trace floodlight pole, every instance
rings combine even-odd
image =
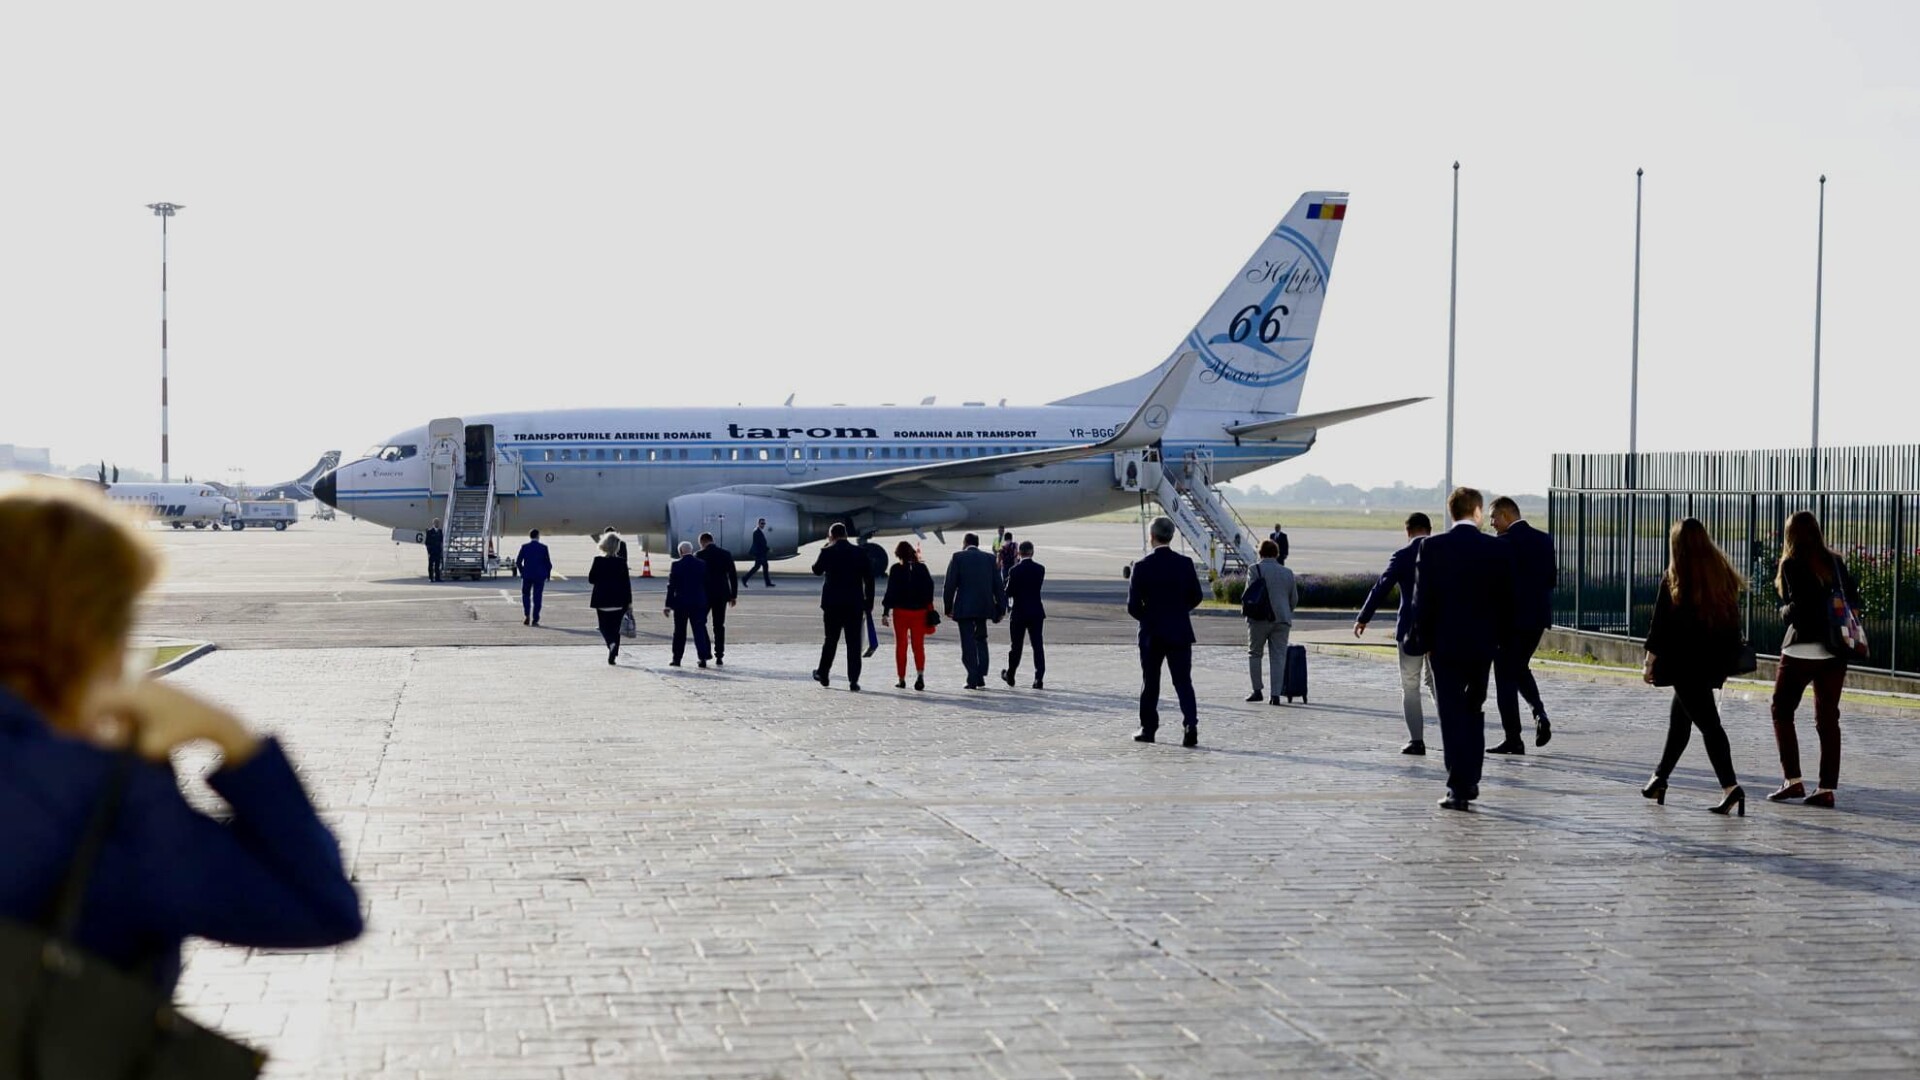
[[[1636,195],[1631,359],[1629,445],[1625,474],[1627,488],[1625,624],[1628,637],[1633,633],[1633,587],[1636,568],[1638,490],[1637,429],[1641,280],[1643,180],[1644,168],[1636,168]]]
[[[1824,197],[1827,178],[1823,173],[1819,178],[1819,205],[1816,260],[1816,294],[1813,349],[1813,382],[1810,467],[1809,483],[1811,491],[1818,492],[1819,478],[1819,442],[1821,375],[1821,353],[1824,247]]]
[[[161,354],[161,482],[170,482],[170,450],[169,427],[167,280],[168,221],[183,206],[165,201],[147,206],[162,221],[161,300],[161,320],[160,324]]]

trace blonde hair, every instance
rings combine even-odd
[[[608,531],[601,539],[598,546],[602,553],[608,556],[614,556],[622,542],[620,537],[616,532]]]
[[[136,600],[158,575],[158,558],[134,526],[98,493],[81,482],[37,481],[0,494],[0,536],[8,537],[8,581],[0,591],[0,684],[54,723],[66,722],[78,708],[91,680],[124,646],[132,627]]]
[[[1733,623],[1738,617],[1739,596],[1744,584],[1742,577],[1711,538],[1702,521],[1689,517],[1673,524],[1669,537],[1670,559],[1664,582],[1675,605],[1691,605],[1700,620],[1709,627],[1721,627]]]

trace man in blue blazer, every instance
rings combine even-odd
[[[1424,541],[1431,532],[1430,518],[1425,513],[1415,512],[1408,517],[1405,524],[1408,543],[1390,557],[1387,567],[1369,593],[1354,626],[1354,636],[1361,637],[1388,593],[1398,588],[1398,613],[1395,629],[1395,639],[1403,692],[1403,711],[1411,739],[1401,753],[1415,755],[1425,755],[1423,732],[1424,720],[1420,697],[1420,686],[1423,669],[1430,686],[1433,679],[1425,656],[1407,650],[1407,644],[1415,629],[1412,606],[1417,559]]]
[[[1464,812],[1478,796],[1485,749],[1484,709],[1493,661],[1512,624],[1512,557],[1508,545],[1482,531],[1485,500],[1478,490],[1462,487],[1448,498],[1452,528],[1424,540],[1416,560],[1413,608],[1415,636],[1411,650],[1428,656],[1433,670],[1449,789],[1440,806]]]
[[[1530,664],[1544,633],[1553,622],[1553,596],[1557,583],[1557,563],[1552,535],[1534,528],[1522,517],[1516,501],[1504,496],[1493,501],[1491,519],[1498,534],[1511,548],[1514,565],[1514,619],[1510,635],[1502,642],[1495,666],[1496,699],[1504,730],[1504,741],[1490,753],[1525,754],[1518,699],[1525,698],[1535,719],[1536,747],[1544,747],[1553,734]]]
[[[694,638],[699,668],[706,668],[711,654],[706,622],[710,611],[707,583],[708,565],[694,554],[693,543],[683,541],[678,548],[678,556],[670,571],[664,613],[674,618],[671,666],[680,667],[690,627]]]
[[[1197,747],[1197,705],[1191,681],[1191,648],[1195,639],[1189,613],[1202,602],[1203,596],[1194,562],[1170,549],[1176,528],[1169,517],[1156,517],[1149,528],[1153,551],[1133,565],[1130,582],[1127,613],[1139,623],[1138,640],[1143,679],[1140,701],[1140,727],[1134,741],[1151,743],[1156,740],[1161,667],[1164,663],[1172,680],[1182,713],[1184,729],[1183,747]]]
[[[1000,621],[1006,609],[1005,584],[995,556],[980,550],[978,534],[966,533],[963,539],[963,548],[951,557],[943,581],[943,605],[946,616],[954,620],[959,633],[967,690],[984,690],[987,685],[987,674],[990,669],[987,623]]]
[[[552,564],[549,550],[540,539],[540,530],[534,529],[529,532],[529,540],[521,546],[514,560],[514,570],[522,579],[523,625],[539,626],[545,585],[552,576]]]
[[[1009,616],[1011,639],[1008,665],[1001,674],[1007,685],[1014,686],[1022,656],[1023,640],[1030,638],[1034,661],[1034,689],[1043,689],[1046,666],[1043,639],[1044,607],[1041,597],[1046,567],[1033,561],[1034,545],[1029,541],[1022,541],[1017,548],[1018,559],[1007,574],[1006,592],[1011,607]]]
[[[862,662],[858,641],[865,617],[874,604],[874,576],[871,564],[859,546],[849,541],[850,531],[844,522],[835,522],[829,527],[828,541],[821,549],[812,568],[813,573],[823,578],[820,604],[825,633],[820,664],[812,675],[823,687],[830,685],[830,674],[839,642],[843,637],[846,645],[849,690],[858,693]]]
[[[775,583],[771,582],[769,565],[770,545],[766,534],[767,520],[760,517],[751,537],[749,555],[752,563],[742,584],[750,585],[754,572],[760,572],[766,587],[774,587]]]
[[[738,581],[734,558],[731,552],[715,543],[711,533],[703,532],[699,537],[700,547],[696,554],[707,569],[706,590],[710,606],[712,654],[716,666],[724,666],[726,619],[730,608],[737,604]]]

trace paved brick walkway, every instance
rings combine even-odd
[[[876,672],[858,697],[807,682],[809,649],[742,647],[724,672],[607,666],[595,647],[218,653],[177,676],[282,732],[345,845],[372,916],[367,938],[338,952],[283,955],[199,947],[181,991],[200,1016],[270,1045],[277,1077],[573,1080],[609,1077],[1541,1077],[1920,1075],[1920,719],[1849,717],[1840,812],[1765,804],[1776,764],[1762,700],[1727,701],[1735,760],[1755,802],[1744,820],[1704,812],[1717,789],[1696,744],[1663,810],[1637,797],[1664,733],[1664,694],[1620,681],[1544,677],[1557,740],[1520,760],[1490,760],[1481,809],[1469,816],[1439,811],[1441,761],[1401,757],[1396,673],[1384,657],[1316,653],[1312,708],[1244,706],[1244,656],[1221,648],[1200,655],[1203,749],[1133,745],[1131,653],[1107,646],[1055,649],[1049,690],[961,694],[953,640],[938,638],[936,694],[898,693]]]

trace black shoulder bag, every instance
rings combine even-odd
[[[40,926],[0,920],[0,1080],[252,1080],[267,1060],[263,1054],[189,1021],[175,1010],[169,996],[150,982],[77,948],[73,940],[87,888],[119,812],[135,763],[132,752],[121,753],[96,806],[47,919]]]

